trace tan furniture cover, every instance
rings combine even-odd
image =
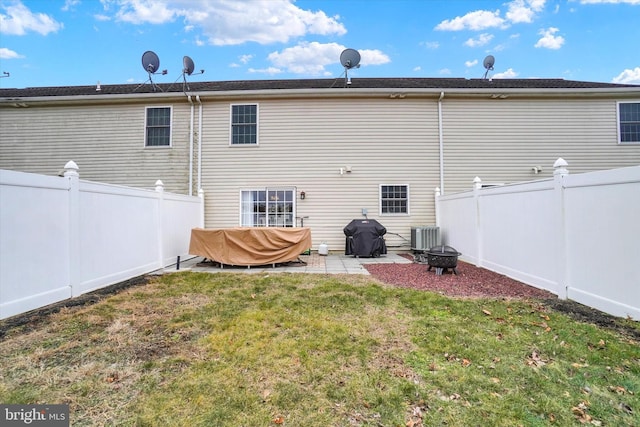
[[[299,255],[311,248],[311,233],[309,227],[238,227],[226,229],[210,229],[194,228],[191,232],[189,254],[203,257],[226,265],[245,266],[263,265],[293,261],[297,259]]]

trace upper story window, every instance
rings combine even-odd
[[[172,111],[172,107],[146,107],[146,122],[145,127],[146,131],[145,138],[145,147],[171,147],[171,133]]]
[[[231,145],[258,145],[258,104],[245,104],[243,105],[231,105]]]
[[[409,214],[409,189],[408,185],[380,185],[380,215],[391,214]]]
[[[618,109],[619,133],[619,143],[624,144],[636,144],[640,143],[640,102],[618,102]]]

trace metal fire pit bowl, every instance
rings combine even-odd
[[[452,269],[453,273],[457,275],[457,266],[458,256],[461,255],[457,250],[449,246],[442,245],[438,246],[432,247],[426,252],[427,262],[429,265],[428,270],[429,272],[433,266],[436,270],[436,275],[442,275],[445,270],[449,268]]]

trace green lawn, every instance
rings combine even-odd
[[[390,287],[363,276],[335,276],[300,274],[214,274],[181,272],[153,278],[148,284],[127,289],[90,306],[70,308],[48,316],[44,321],[11,329],[1,341],[0,403],[69,403],[73,426],[362,426],[569,426],[573,425],[640,426],[640,343],[616,332],[579,322],[545,307],[541,301],[453,299],[430,293]],[[629,327],[640,329],[637,323],[628,321]]]

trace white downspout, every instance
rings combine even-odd
[[[443,131],[442,108],[442,101],[444,97],[444,91],[442,91],[438,100],[438,117],[439,139],[439,150],[440,172],[440,194],[445,194],[444,181],[444,162]]]
[[[203,106],[199,95],[196,95],[196,100],[199,105],[198,130],[198,160],[197,169],[198,167],[197,186],[199,192],[202,188],[202,181],[201,183],[202,175],[201,171],[202,167],[202,144],[203,140],[202,135],[202,126]]]
[[[189,188],[188,193],[190,197],[193,193],[193,158],[194,146],[193,148],[194,140],[194,105],[190,95],[187,95],[188,101],[191,105],[190,110],[190,139],[189,144],[190,142],[189,155],[189,185],[188,183]]]

